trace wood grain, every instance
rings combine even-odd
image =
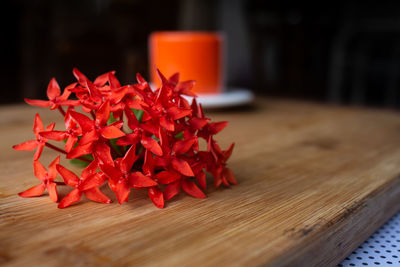
[[[162,210],[156,209],[142,190],[134,194],[129,202],[121,205],[115,202],[108,205],[85,201],[61,211],[46,197],[26,199],[18,197],[17,193],[36,183],[31,166],[32,153],[12,151],[11,145],[30,139],[34,113],[39,111],[46,123],[56,120],[62,126],[59,114],[24,106],[1,107],[0,182],[0,263],[9,266],[81,266],[85,265],[128,266],[133,265],[156,266],[237,266],[250,265],[285,266],[335,266],[400,208],[400,114],[394,112],[326,106],[311,103],[277,100],[259,100],[253,109],[211,113],[213,120],[230,120],[230,126],[217,137],[224,148],[232,141],[238,143],[229,164],[240,184],[227,189],[209,190],[207,199],[201,200],[182,195]],[[45,149],[42,162],[47,165],[56,154]]]

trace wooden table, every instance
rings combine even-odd
[[[17,193],[37,183],[33,176],[31,164],[32,153],[11,151],[11,145],[30,139],[34,113],[39,111],[46,123],[55,120],[62,125],[58,114],[25,106],[1,107],[0,182],[0,263],[12,266],[75,266],[88,265],[125,266],[129,265],[186,266],[268,265],[273,266],[335,266],[400,208],[400,114],[394,112],[329,106],[310,103],[279,100],[261,100],[251,109],[210,113],[215,120],[230,120],[230,126],[217,137],[224,148],[232,141],[238,143],[229,164],[240,184],[227,189],[209,190],[207,199],[199,200],[182,194],[177,200],[171,201],[163,211],[155,208],[144,192],[138,191],[128,203],[121,205],[115,202],[108,205],[84,201],[61,211],[48,197],[26,199],[18,197]],[[45,149],[42,161],[46,164],[56,155]]]

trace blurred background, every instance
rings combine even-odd
[[[2,34],[1,89],[0,104],[21,102],[24,98],[45,98],[45,90],[51,77],[56,77],[62,87],[74,81],[71,68],[76,67],[91,78],[112,69],[117,70],[117,76],[123,83],[134,82],[136,71],[148,78],[147,40],[151,31],[171,30],[225,31],[228,40],[227,55],[227,86],[249,88],[258,95],[279,96],[347,104],[400,108],[400,1],[321,1],[317,4],[287,1],[237,0],[173,0],[165,1],[145,0],[73,0],[65,1],[43,0],[2,0],[1,21]]]

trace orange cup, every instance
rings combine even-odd
[[[198,94],[215,94],[220,93],[223,89],[223,45],[224,39],[221,34],[212,32],[186,32],[155,32],[150,35],[149,40],[149,53],[151,81],[156,87],[161,85],[156,73],[156,67],[167,77],[168,77],[179,71],[181,81],[188,80],[196,80],[196,84],[192,91]]]

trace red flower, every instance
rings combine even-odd
[[[137,73],[137,84],[121,85],[115,75],[115,70],[99,75],[93,82],[74,67],[73,72],[77,82],[67,86],[62,94],[59,86],[53,78],[47,89],[48,100],[26,100],[28,104],[59,110],[64,120],[65,130],[54,130],[54,123],[44,128],[41,118],[36,113],[33,130],[37,139],[13,146],[17,150],[36,150],[34,157],[35,174],[43,183],[19,194],[24,197],[42,195],[46,186],[53,201],[57,201],[56,184],[63,184],[54,182],[57,170],[67,185],[73,187],[72,191],[62,199],[58,206],[64,208],[80,200],[83,193],[91,200],[104,203],[111,203],[110,199],[100,191],[99,187],[106,183],[115,194],[120,204],[127,201],[132,190],[146,189],[151,200],[159,208],[163,208],[166,201],[178,194],[182,190],[195,198],[207,198],[203,191],[207,189],[206,171],[214,176],[214,186],[237,184],[232,172],[227,166],[227,161],[232,154],[233,144],[227,150],[222,150],[213,137],[227,126],[227,122],[213,122],[205,116],[202,107],[194,98],[191,104],[182,96],[196,96],[191,91],[195,81],[180,81],[178,72],[167,79],[161,72],[157,70],[162,86],[153,90],[144,78]],[[50,165],[48,173],[37,160],[45,146],[66,155],[66,159],[73,159],[70,163],[90,164],[77,175],[59,164],[59,157]],[[56,141],[65,141],[65,150],[49,143],[48,139]],[[199,147],[199,139],[203,139],[208,143],[205,151]],[[68,99],[72,94],[77,100]],[[68,106],[66,113],[62,106]]]
[[[118,158],[115,160],[115,164],[110,164],[110,160],[104,160],[105,155],[109,155],[109,151],[102,146],[102,149],[97,149],[98,157],[103,158],[99,165],[101,170],[110,178],[109,181],[110,187],[116,194],[119,203],[121,204],[124,202],[128,201],[128,197],[130,192],[130,188],[142,188],[149,187],[157,185],[157,183],[145,175],[141,172],[137,171],[133,172],[131,170],[133,165],[137,159],[137,157],[135,154],[135,146],[131,146],[123,158]]]
[[[142,165],[143,172],[147,177],[154,178],[154,180],[158,180],[159,177],[158,177],[154,175],[155,171],[155,162],[153,157],[151,153],[150,153],[148,149],[145,153],[143,167]],[[164,197],[162,192],[159,188],[158,186],[153,186],[149,188],[148,189],[148,194],[154,205],[159,208],[163,208],[165,204],[164,199]]]
[[[105,175],[100,173],[96,173],[97,165],[97,161],[92,161],[92,163],[82,171],[81,177],[79,177],[72,172],[61,165],[56,165],[57,170],[67,185],[75,188],[68,194],[62,199],[58,206],[60,208],[64,208],[69,206],[74,203],[79,201],[83,193],[90,199],[97,202],[106,203],[111,203],[111,200],[99,190],[98,186],[99,187],[105,183],[106,179]]]
[[[184,140],[177,140],[171,148],[170,144],[169,139],[165,131],[160,128],[159,135],[162,146],[163,152],[163,156],[158,158],[157,164],[165,168],[170,168],[175,170],[183,175],[188,176],[195,176],[191,168],[187,158],[184,154],[188,152],[197,141],[196,137]]]
[[[213,140],[211,142],[211,153],[217,160],[217,164],[212,165],[210,168],[210,172],[213,174],[214,178],[214,186],[218,188],[221,184],[221,183],[225,185],[226,186],[230,186],[230,184],[237,184],[237,182],[234,176],[232,171],[228,168],[226,167],[226,163],[230,156],[231,156],[234,146],[234,142],[227,150],[223,151],[222,151],[217,143]]]
[[[130,109],[126,107],[125,112],[128,119],[128,125],[130,129],[134,131],[134,132],[118,140],[117,145],[136,145],[139,141],[145,148],[149,150],[153,153],[157,155],[161,156],[163,152],[160,146],[157,141],[153,139],[151,135],[157,133],[155,128],[154,130],[152,126],[153,125],[145,124],[140,125],[136,117]]]
[[[107,125],[110,115],[110,105],[108,101],[104,102],[97,111],[95,116],[95,120],[91,120],[86,116],[80,113],[71,110],[71,115],[73,119],[75,119],[80,126],[82,130],[82,137],[79,142],[77,147],[70,152],[67,156],[67,158],[72,159],[92,152],[92,144],[99,140],[103,141],[107,139],[112,139],[121,137],[126,134],[119,129],[122,127],[123,123],[118,121],[112,124]]]
[[[41,136],[45,138],[57,141],[62,141],[66,139],[65,148],[66,152],[69,153],[72,149],[75,144],[78,140],[78,137],[82,135],[82,130],[72,118],[70,114],[70,110],[68,110],[66,114],[64,119],[66,131],[49,131],[41,132],[40,135]]]
[[[60,106],[74,106],[78,105],[78,102],[74,100],[68,100],[69,95],[70,97],[71,92],[70,90],[76,86],[76,82],[70,85],[65,88],[63,94],[61,94],[61,91],[59,86],[57,82],[54,78],[52,78],[48,86],[47,91],[47,96],[49,100],[50,101],[40,100],[33,100],[25,98],[25,102],[29,104],[34,106],[47,107],[51,107],[51,111],[59,107]]]
[[[175,142],[171,149],[167,135],[161,128],[160,131],[160,138],[164,154],[163,158],[159,160],[158,164],[170,171],[164,172],[160,172],[156,177],[163,183],[167,183],[168,185],[164,192],[164,196],[165,200],[168,200],[180,192],[180,188],[190,195],[197,198],[206,198],[205,194],[200,190],[194,182],[187,178],[191,177],[195,175],[189,163],[189,160],[182,155],[186,153],[197,143],[197,137],[192,137],[185,140],[179,140]],[[201,168],[199,168],[198,173],[199,179],[203,180],[200,173]],[[202,186],[206,186],[203,183]]]
[[[190,106],[188,102],[183,96],[184,95],[192,97],[196,97],[196,93],[195,95],[191,90],[194,86],[195,85],[195,81],[194,80],[190,80],[179,82],[179,73],[176,73],[171,76],[167,81],[164,76],[158,71],[160,79],[161,79],[166,86],[170,87],[172,92],[172,97],[178,105],[178,106],[186,108],[190,108]]]
[[[42,183],[31,188],[25,191],[18,194],[19,196],[24,197],[30,197],[41,196],[46,188],[47,188],[51,201],[58,202],[58,196],[56,188],[56,184],[54,181],[57,175],[56,166],[60,160],[60,156],[57,156],[49,166],[47,172],[43,165],[38,161],[33,161],[34,169],[34,174]]]
[[[44,131],[44,127],[41,119],[38,113],[35,116],[33,128],[33,132],[35,133],[36,140],[30,140],[17,145],[13,145],[13,149],[23,151],[31,151],[35,149],[37,149],[34,155],[33,161],[34,160],[35,161],[39,159],[45,145],[46,145],[47,139],[41,136],[40,133]],[[51,131],[54,129],[55,123],[52,123],[46,127],[46,131]]]
[[[188,121],[188,130],[192,131],[193,133],[197,131],[198,130],[200,130],[207,125],[210,120],[210,119],[204,117],[204,113],[201,105],[197,103],[196,99],[194,98],[191,105],[192,112],[192,116]]]
[[[143,108],[153,119],[158,120],[158,122],[165,130],[173,132],[175,129],[175,121],[191,114],[191,110],[189,109],[180,108],[176,106],[169,105],[168,103],[164,103],[160,101],[155,103],[150,107],[152,108],[147,107],[143,107]]]

